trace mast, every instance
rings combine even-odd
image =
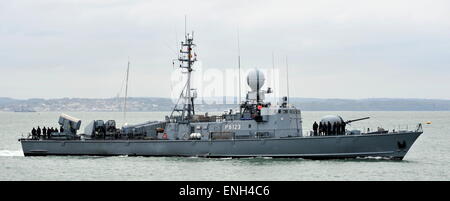
[[[124,116],[124,120],[126,123],[126,114],[127,98],[128,83],[129,73],[130,61],[128,60],[127,70],[126,77],[126,85],[125,89],[124,104],[124,110],[123,108]]]
[[[195,92],[193,97],[190,91],[194,91],[191,88],[191,74],[193,70],[192,68],[194,63],[197,59],[196,60],[196,55],[193,51],[193,47],[195,47],[195,44],[193,42],[193,31],[192,34],[186,34],[185,37],[185,41],[181,43],[180,55],[178,59],[180,63],[179,67],[187,70],[187,80],[186,87],[182,94],[184,93],[184,103],[182,111],[182,118],[183,120],[187,120],[191,119],[192,115],[195,115],[194,104]]]
[[[274,86],[275,86],[275,82],[274,78],[275,74],[274,76],[275,72],[275,66],[274,57],[274,53],[272,50],[272,78],[273,82],[272,80]],[[273,101],[276,101],[275,93],[273,93]],[[272,87],[273,89],[273,86]]]
[[[179,64],[179,68],[187,70],[181,72],[187,74],[187,81],[182,90],[176,104],[175,105],[169,118],[176,121],[188,122],[192,117],[195,113],[194,104],[194,99],[197,97],[196,90],[191,88],[191,74],[193,70],[193,64],[197,61],[196,57],[197,55],[193,51],[193,47],[197,46],[193,42],[193,38],[194,32],[190,33],[192,34],[187,33],[187,18],[185,14],[185,39],[181,43],[178,58]],[[183,100],[183,104],[182,108],[178,108],[180,100]],[[176,112],[181,112],[181,115],[174,117],[173,113]]]
[[[238,100],[238,104],[241,104],[241,67],[240,63],[241,65],[240,58],[240,48],[239,33],[239,29],[238,27],[237,34],[237,40],[238,56],[238,70],[239,78],[238,76],[239,82],[239,89],[238,93],[239,95],[238,94],[239,99]]]
[[[289,98],[290,100],[289,95],[289,79],[288,64],[288,58],[286,55],[286,77],[287,93],[287,103],[289,106]]]

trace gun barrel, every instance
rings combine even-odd
[[[358,121],[369,119],[371,117],[366,117],[362,118],[356,119],[346,121],[345,124],[347,124]]]

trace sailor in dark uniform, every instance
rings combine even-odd
[[[31,129],[32,139],[34,139],[36,138],[36,129],[33,127],[32,131]]]
[[[44,140],[46,138],[47,134],[47,130],[45,126],[44,126],[42,130]]]
[[[337,135],[340,135],[341,133],[341,126],[340,122],[336,122],[336,126],[335,130]]]
[[[315,122],[314,121],[313,128],[314,136],[317,136],[318,124]]]
[[[322,135],[323,131],[323,125],[321,121],[319,124],[319,136]]]
[[[332,126],[330,122],[328,120],[327,126],[327,130],[326,128],[327,132],[326,135],[330,135],[331,134]]]
[[[38,125],[37,132],[37,139],[40,139],[41,134],[41,130],[39,126]]]
[[[336,122],[333,122],[333,125],[331,127],[331,135],[336,135]]]

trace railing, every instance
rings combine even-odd
[[[413,125],[409,124],[408,124],[393,126],[395,127],[390,129],[386,129],[382,127],[378,127],[377,129],[374,129],[366,127],[361,128],[359,127],[349,127],[346,129],[346,133],[343,135],[348,135],[348,132],[353,130],[357,130],[361,131],[361,134],[376,133],[385,133],[383,132],[390,133],[396,133],[415,132],[423,132],[423,128],[422,123],[421,123]],[[314,131],[309,129],[302,129],[303,136],[313,136]],[[415,130],[411,129],[410,128],[415,128],[413,129]]]

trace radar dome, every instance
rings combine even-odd
[[[257,69],[254,69],[250,71],[247,76],[247,83],[249,87],[250,87],[252,91],[257,91],[263,86],[265,82],[265,78],[263,72]]]

